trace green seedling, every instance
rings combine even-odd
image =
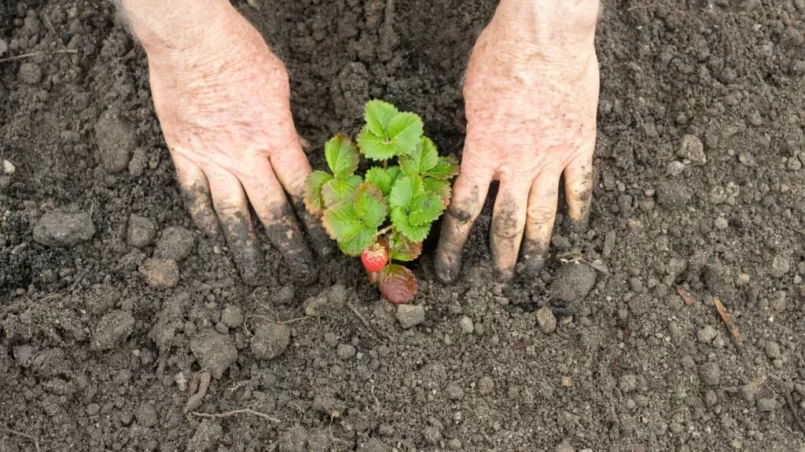
[[[393,303],[400,304],[410,302],[417,289],[417,280],[408,268],[394,262],[411,262],[422,253],[422,243],[429,235],[432,225],[449,205],[451,194],[450,179],[458,174],[458,164],[453,157],[439,156],[436,145],[423,132],[423,123],[420,117],[410,112],[402,112],[387,102],[374,100],[367,103],[365,110],[366,123],[355,142],[341,133],[325,143],[325,157],[331,173],[316,170],[307,177],[305,187],[305,205],[311,213],[321,216],[325,229],[345,255],[361,258],[371,284],[377,284],[382,297]],[[370,167],[363,175],[356,174],[362,156],[378,165]]]

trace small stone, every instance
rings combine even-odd
[[[484,395],[484,396],[489,395],[493,393],[495,388],[495,384],[493,379],[487,376],[484,376],[479,380],[478,387],[479,394]]]
[[[536,314],[537,320],[541,330],[546,334],[551,334],[556,330],[557,324],[557,320],[552,311],[549,307],[544,306],[538,310]]]
[[[146,152],[141,148],[136,148],[132,153],[128,166],[129,174],[134,177],[141,177],[148,165],[148,158]]]
[[[337,348],[337,354],[341,359],[345,360],[353,358],[357,352],[354,346],[347,344],[340,344]]]
[[[195,245],[195,236],[193,232],[185,228],[179,227],[169,227],[163,231],[154,251],[154,257],[160,259],[168,259],[180,262],[188,257],[192,252]]]
[[[339,339],[337,334],[331,332],[327,332],[324,336],[324,340],[327,345],[331,347],[336,347],[339,343]]]
[[[720,378],[720,369],[718,365],[714,362],[707,362],[700,366],[699,371],[699,376],[701,380],[705,385],[710,386],[715,386],[719,384]]]
[[[30,85],[34,85],[39,84],[43,76],[41,67],[37,64],[29,62],[21,63],[18,74],[19,80],[25,83]]]
[[[96,231],[90,215],[84,212],[74,213],[67,213],[59,209],[55,209],[44,214],[39,220],[35,226],[33,232],[33,237],[35,241],[43,245],[57,247],[72,247],[81,242],[89,240],[93,237]]]
[[[114,310],[103,316],[96,326],[92,341],[92,347],[96,350],[108,350],[113,348],[126,340],[133,331],[135,323],[135,318],[129,313],[124,311]]]
[[[624,393],[631,393],[637,389],[637,376],[630,374],[624,374],[619,378],[618,385],[620,390]]]
[[[467,334],[471,334],[473,333],[475,329],[474,324],[471,318],[467,316],[464,316],[460,319],[459,324],[461,329],[463,333]]]
[[[282,355],[290,344],[291,338],[291,329],[287,325],[277,323],[265,322],[259,324],[255,329],[251,342],[251,350],[254,357],[259,360],[270,360]]]
[[[682,139],[680,146],[677,152],[677,156],[681,158],[686,159],[696,165],[704,165],[706,162],[706,157],[703,144],[698,137],[691,135],[685,135]]]
[[[684,171],[686,166],[683,162],[679,161],[673,161],[668,163],[666,167],[666,174],[672,177],[675,177],[679,175]]]
[[[180,274],[178,265],[175,260],[159,259],[146,259],[141,266],[141,272],[145,277],[147,283],[152,287],[160,289],[172,288],[178,285],[180,278]]]
[[[775,342],[767,341],[765,347],[765,352],[768,358],[772,359],[776,359],[781,357],[781,350],[779,344]]]
[[[448,448],[451,450],[461,450],[462,448],[462,443],[459,439],[455,439],[455,438],[448,441]]]
[[[706,405],[709,407],[712,407],[716,405],[718,401],[718,399],[717,395],[715,391],[711,389],[708,389],[705,394],[704,400]]]
[[[549,287],[550,294],[556,299],[567,302],[574,302],[584,299],[594,286],[597,278],[597,272],[591,267],[582,263],[573,263],[562,265],[557,271]]]
[[[790,270],[790,259],[787,255],[777,254],[773,259],[771,269],[771,275],[776,278],[780,278],[786,275]]]
[[[135,417],[139,425],[150,428],[158,424],[158,415],[154,403],[146,402],[139,406],[135,413]]]
[[[629,278],[629,283],[631,290],[638,293],[643,292],[644,288],[644,286],[642,280],[638,277],[633,277]]]
[[[757,400],[757,407],[759,411],[764,412],[774,412],[777,408],[777,402],[775,398],[771,397],[772,398],[761,398]]]
[[[190,346],[191,351],[200,365],[201,369],[210,372],[213,377],[217,379],[223,376],[224,371],[237,361],[238,354],[237,349],[231,336],[218,333],[210,329],[200,331],[191,341]]]
[[[449,400],[456,401],[462,399],[464,396],[464,391],[461,387],[454,383],[449,383],[445,389],[445,392]]]
[[[425,311],[423,306],[418,305],[399,304],[401,305],[397,305],[396,318],[403,329],[409,329],[424,322],[425,318]]]
[[[755,158],[752,154],[747,151],[741,151],[738,155],[738,161],[743,165],[749,167],[754,167],[758,165]]]
[[[427,443],[433,445],[438,445],[443,438],[441,433],[437,427],[429,426],[424,429],[423,435]]]
[[[144,247],[150,245],[156,236],[157,230],[155,223],[148,218],[132,214],[129,219],[128,228],[128,244],[135,247]]]
[[[8,175],[13,175],[16,171],[16,166],[11,162],[7,160],[3,160],[3,172]]]
[[[708,343],[712,341],[718,334],[716,330],[710,325],[706,325],[706,326],[700,329],[697,333],[697,339],[702,343]]]
[[[570,444],[568,440],[566,440],[559,444],[556,449],[556,452],[575,452],[575,448]]]
[[[716,229],[723,230],[728,229],[729,225],[728,221],[724,218],[722,217],[718,217],[714,222],[714,226]]]
[[[221,322],[225,325],[230,328],[235,328],[240,327],[244,320],[243,310],[240,307],[235,305],[227,304],[224,308],[221,315]]]
[[[88,405],[87,404],[86,411],[89,416],[93,416],[99,413],[101,408],[99,404],[93,403],[92,403]]]

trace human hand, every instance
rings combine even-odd
[[[318,220],[307,213],[302,202],[305,177],[311,170],[294,126],[290,108],[290,93],[288,76],[283,64],[270,50],[258,32],[230,7],[196,31],[205,34],[196,41],[183,37],[188,46],[146,46],[154,105],[177,172],[177,177],[193,220],[206,236],[215,236],[222,230],[243,279],[247,284],[256,285],[263,282],[264,260],[252,223],[249,208],[250,203],[264,227],[269,240],[281,253],[297,281],[310,281],[316,274],[312,257],[296,220],[297,215],[303,220],[320,254],[327,254],[329,246]]]
[[[494,208],[490,236],[490,248],[494,266],[504,281],[513,278],[522,243],[522,268],[534,275],[542,266],[548,249],[556,215],[560,177],[564,174],[564,184],[570,220],[577,226],[585,226],[589,213],[593,187],[593,154],[596,136],[596,118],[599,87],[599,73],[593,40],[598,9],[597,2],[582,1],[570,6],[551,1],[554,5],[529,10],[537,1],[503,0],[492,21],[479,37],[469,63],[464,89],[467,123],[467,132],[460,173],[454,185],[453,198],[444,221],[436,259],[436,275],[445,282],[455,281],[461,268],[463,248],[473,225],[482,210],[490,183],[495,180],[500,182]],[[537,18],[523,21],[530,14]]]

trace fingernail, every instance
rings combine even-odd
[[[447,262],[447,260],[440,257],[437,257],[434,265],[437,278],[444,284],[450,284],[454,283],[458,275],[461,263],[460,257],[454,258],[452,264]]]

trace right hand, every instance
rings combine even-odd
[[[330,247],[318,220],[306,212],[303,202],[304,181],[310,169],[291,116],[289,80],[284,64],[270,50],[259,33],[232,8],[208,27],[199,27],[198,32],[206,34],[188,47],[150,52],[147,46],[152,94],[156,112],[177,171],[177,177],[193,220],[206,236],[217,236],[221,229],[245,283],[252,285],[264,284],[264,257],[255,234],[249,208],[250,203],[265,228],[266,234],[275,248],[281,252],[295,279],[308,283],[317,276],[314,261],[296,220],[297,216],[303,219],[319,254],[328,254]]]

